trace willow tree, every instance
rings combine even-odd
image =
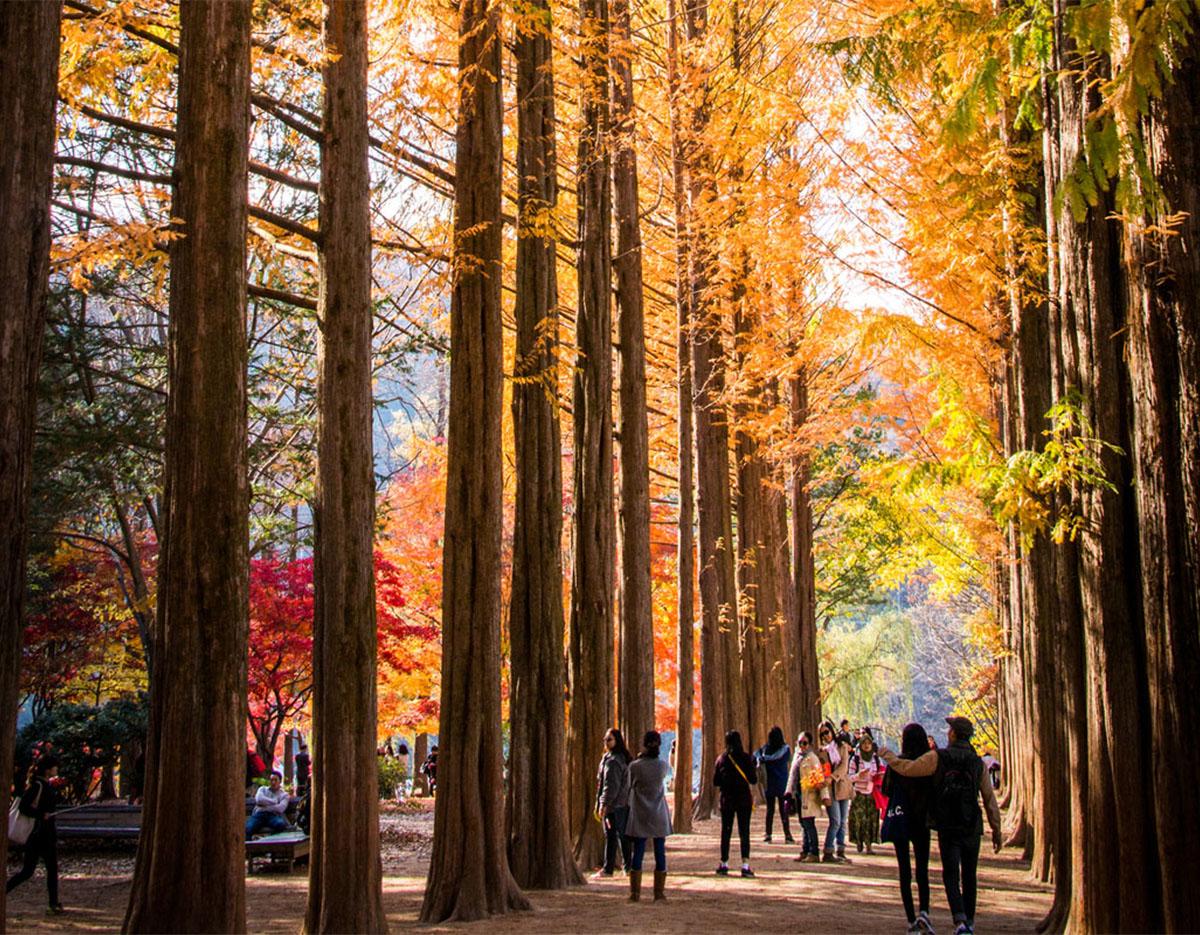
[[[494,0],[462,0],[459,4],[458,119],[456,137],[451,314],[451,349],[442,610],[442,687],[440,708],[438,778],[432,856],[421,913],[422,922],[468,921],[529,906],[510,872],[505,833],[500,707],[500,660],[502,493],[501,426],[503,397],[501,280],[502,276],[501,207],[502,140],[500,4]]]
[[[244,870],[244,777],[247,706],[248,544],[246,287],[247,177],[249,147],[251,10],[250,0],[195,0],[181,5],[175,185],[171,215],[177,221],[170,247],[169,352],[161,551],[143,823],[125,927],[127,931],[241,931],[245,928]],[[205,751],[205,781],[197,788],[177,780],[194,767],[194,748]]]
[[[0,524],[6,532],[0,542],[0,775],[10,776],[12,771],[25,586],[25,558],[37,381],[45,321],[50,239],[50,197],[53,172],[61,3],[33,1],[0,4],[0,79],[5,90],[0,97],[0,124],[7,128],[0,140],[0,281],[8,307],[0,319]],[[5,897],[0,894],[0,931],[5,923]],[[7,836],[0,843],[0,866],[5,863]]]
[[[376,633],[373,546],[375,507],[373,451],[371,248],[367,105],[367,13],[365,0],[338,0],[327,5],[324,39],[330,55],[325,65],[321,152],[320,215],[321,242],[317,345],[318,467],[314,509],[313,756],[312,846],[305,930],[311,932],[386,931],[380,862],[376,749]]]
[[[562,594],[562,492],[557,360],[558,340],[556,240],[552,222],[557,202],[554,91],[550,9],[547,0],[534,0],[516,25],[514,48],[517,78],[518,138],[517,142],[518,230],[516,261],[516,355],[512,403],[516,484],[509,628],[511,644],[511,722],[508,853],[513,874],[520,886],[552,890],[582,881],[571,850],[567,820],[563,683],[564,616]]]
[[[568,725],[569,818],[575,859],[584,866],[594,866],[601,861],[603,840],[599,824],[592,819],[595,764],[602,750],[602,738],[612,719],[613,653],[613,589],[615,546],[613,507],[613,439],[611,408],[613,382],[611,344],[612,213],[609,94],[609,13],[608,0],[581,0],[581,99],[582,121],[578,155],[578,251],[577,360],[573,390],[574,458],[574,567],[572,576],[569,651],[570,703]]]
[[[612,142],[617,248],[613,261],[618,312],[620,443],[620,478],[621,588],[619,642],[617,719],[626,737],[635,744],[654,724],[654,655],[651,587],[649,466],[645,358],[645,324],[634,91],[629,0],[612,0]]]

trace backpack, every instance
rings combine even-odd
[[[971,747],[952,747],[938,750],[938,766],[935,793],[930,809],[930,817],[939,832],[954,834],[969,834],[982,830],[982,813],[978,802],[978,798],[983,766],[981,760]]]

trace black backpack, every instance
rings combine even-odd
[[[937,750],[939,760],[935,792],[930,809],[930,818],[939,832],[955,834],[968,834],[982,831],[982,815],[978,800],[983,767],[982,761],[972,748],[954,746]]]

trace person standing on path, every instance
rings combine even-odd
[[[935,935],[929,916],[930,896],[929,873],[930,835],[928,824],[928,810],[933,784],[932,777],[911,778],[900,775],[895,769],[887,769],[883,781],[883,791],[888,797],[887,816],[885,820],[885,830],[895,849],[901,893],[908,922],[908,932],[914,935]],[[910,723],[903,728],[900,758],[913,762],[929,752],[926,732],[920,724]],[[911,890],[913,871],[909,856],[910,846],[914,863],[920,910],[914,907]]]
[[[974,733],[972,722],[964,717],[950,717],[945,720],[949,726],[947,747],[926,753],[916,760],[904,760],[891,751],[883,751],[883,757],[898,775],[914,778],[933,775],[933,791],[928,812],[937,831],[943,869],[943,881],[956,928],[955,935],[973,935],[977,890],[977,870],[983,827],[979,799],[981,795],[992,834],[994,852],[999,853],[1002,843],[1000,814],[994,791],[981,759],[969,741]]]
[[[665,900],[665,886],[667,875],[665,840],[672,832],[671,818],[664,789],[669,770],[669,765],[660,758],[661,735],[652,729],[645,734],[641,753],[628,767],[626,778],[629,813],[626,831],[632,842],[632,850],[630,872],[630,901],[640,901],[642,869],[647,839],[652,839],[655,864],[654,883],[654,901]]]
[[[732,730],[725,735],[726,751],[716,760],[713,784],[720,789],[719,807],[721,818],[721,846],[720,863],[715,873],[723,876],[728,874],[728,860],[733,823],[736,817],[740,842],[742,863],[741,873],[742,877],[754,877],[749,863],[750,853],[750,821],[753,808],[753,791],[751,787],[757,780],[754,759],[745,752],[740,732]]]
[[[34,826],[24,845],[24,860],[21,869],[6,881],[6,892],[10,892],[17,886],[31,878],[40,859],[46,868],[48,898],[48,912],[56,914],[63,912],[64,908],[59,899],[58,889],[56,829],[54,815],[59,800],[53,782],[58,773],[58,759],[48,754],[43,756],[30,768],[28,784],[17,805],[20,814],[34,820]]]
[[[795,843],[790,828],[788,813],[782,808],[783,797],[787,789],[791,749],[785,742],[782,728],[775,726],[769,731],[767,743],[756,752],[755,757],[757,764],[763,767],[766,777],[766,825],[764,842],[770,843],[772,839],[773,819],[778,808],[786,843]]]
[[[858,749],[851,754],[848,775],[855,793],[849,816],[850,837],[860,854],[866,848],[867,853],[873,853],[873,844],[878,841],[879,823],[879,812],[875,802],[874,789],[876,775],[881,772],[883,766],[876,753],[872,736],[865,733],[860,738]]]
[[[825,838],[823,862],[845,862],[845,835],[850,803],[854,790],[848,776],[850,746],[848,734],[835,734],[832,721],[824,721],[819,732],[820,742],[828,758],[831,770],[831,800],[828,807],[829,823]]]
[[[821,762],[813,747],[811,735],[807,731],[801,733],[797,740],[796,752],[789,775],[787,793],[792,796],[801,825],[802,837],[802,852],[795,860],[799,862],[820,862],[816,824],[816,817],[821,813],[823,796],[828,788]]]
[[[621,850],[624,870],[629,871],[631,862],[630,845],[626,832],[629,811],[627,779],[626,774],[632,759],[622,734],[616,727],[607,731],[604,737],[606,751],[600,762],[597,778],[597,795],[595,809],[605,831],[604,865],[592,878],[599,879],[612,876],[614,872],[617,849]]]

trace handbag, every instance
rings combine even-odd
[[[889,797],[884,819],[880,829],[880,839],[884,842],[893,842],[909,839],[908,817],[905,808],[905,799],[902,784],[894,784]]]
[[[8,838],[11,843],[22,846],[26,844],[34,829],[36,820],[20,811],[20,796],[11,803],[8,819]],[[38,792],[33,804],[34,810],[39,806],[43,788],[39,786]]]
[[[796,803],[794,795],[790,792],[786,792],[781,800],[780,809],[781,814],[790,817],[796,813]]]

